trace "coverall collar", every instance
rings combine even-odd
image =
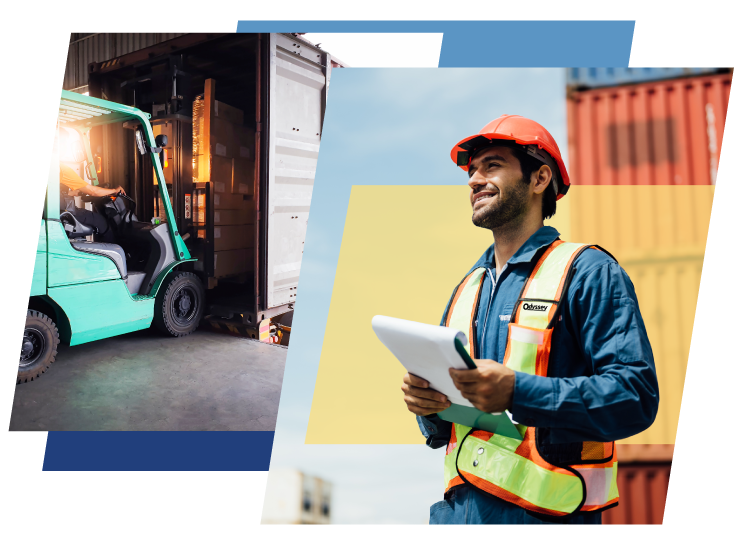
[[[536,231],[516,252],[508,261],[507,264],[513,264],[518,263],[531,262],[539,249],[549,245],[560,236],[559,232],[554,228],[550,226],[543,226]],[[489,263],[494,264],[494,244],[490,246],[489,259]]]

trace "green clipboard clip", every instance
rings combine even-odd
[[[475,408],[457,404],[453,404],[448,408],[436,414],[442,420],[460,424],[471,427],[480,429],[507,437],[519,440],[523,439],[518,430],[511,420],[506,412],[497,415],[483,412]],[[459,338],[455,338],[455,346],[462,359],[469,369],[477,369],[476,365]]]
[[[460,356],[466,365],[468,369],[477,369],[476,365],[471,357],[466,350],[463,344],[458,335],[454,340],[455,347]]]

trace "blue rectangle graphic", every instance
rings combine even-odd
[[[104,431],[48,432],[43,471],[268,471],[274,435],[273,431],[190,431],[186,432]]]

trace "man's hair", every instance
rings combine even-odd
[[[540,169],[545,164],[534,157],[527,154],[523,148],[514,143],[512,143],[506,147],[510,148],[513,154],[519,161],[524,181],[530,184],[532,174]],[[557,197],[552,183],[549,183],[542,196],[542,215],[544,219],[548,219],[555,215]],[[562,183],[558,171],[555,167],[551,167],[558,184]]]

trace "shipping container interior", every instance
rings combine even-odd
[[[266,156],[255,131],[267,117],[267,106],[262,98],[266,92],[268,34],[187,34],[117,58],[89,65],[89,95],[134,106],[152,115],[151,122],[155,135],[164,134],[169,138],[163,153],[164,173],[178,226],[192,254],[198,261],[194,266],[206,281],[209,313],[224,318],[242,317],[243,321],[254,326],[264,317],[264,271],[257,266],[265,260],[265,229],[259,223],[259,212],[266,200],[260,166]],[[100,182],[111,187],[122,186],[136,201],[138,218],[143,222],[162,215],[150,160],[137,154],[131,127],[111,126],[91,132],[92,147],[100,167]],[[285,307],[267,312],[271,316],[291,310]]]

